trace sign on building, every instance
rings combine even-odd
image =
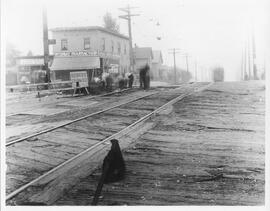
[[[89,86],[88,82],[88,78],[87,73],[86,71],[78,71],[76,72],[70,72],[70,78],[72,82],[72,87],[74,88],[76,88],[81,87],[79,88],[87,87]]]
[[[57,57],[72,57],[89,56],[98,56],[103,58],[112,57],[118,59],[120,58],[120,55],[109,52],[95,51],[74,51],[70,52],[56,52],[55,55]]]

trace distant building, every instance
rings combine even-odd
[[[44,68],[44,58],[41,54],[36,56],[24,56],[16,57],[16,61],[17,79],[17,84],[32,83],[44,83],[45,81],[45,76],[46,72]],[[49,68],[53,60],[53,56],[49,56]]]
[[[153,76],[153,80],[161,80],[162,78],[162,68],[163,60],[161,51],[153,51],[152,69],[152,71],[151,71],[153,75],[151,76]]]
[[[153,55],[152,48],[150,47],[136,47],[133,49],[134,53],[134,59],[135,63],[136,73],[138,73],[139,69],[148,64],[150,68],[150,72],[151,72],[152,66]]]
[[[59,80],[70,80],[70,73],[77,71],[86,71],[90,81],[97,73],[106,72],[122,73],[129,72],[130,68],[129,45],[129,38],[121,34],[101,27],[93,26],[95,27],[77,27],[57,28],[51,29],[53,39],[56,39],[56,44],[53,46],[54,60],[50,69],[51,69],[54,79]]]

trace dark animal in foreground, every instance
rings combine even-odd
[[[118,140],[114,139],[110,141],[112,145],[110,150],[106,157],[104,159],[102,169],[102,174],[97,187],[92,204],[93,205],[97,205],[99,196],[101,192],[103,185],[109,183],[118,181],[123,179],[125,175],[125,164],[119,145]]]

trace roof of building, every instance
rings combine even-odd
[[[98,26],[83,26],[79,27],[58,27],[50,29],[50,31],[54,32],[69,31],[89,31],[96,30],[111,34],[125,39],[129,40],[129,37],[114,31]]]
[[[150,47],[142,47],[142,48],[137,47],[133,49],[135,55],[134,55],[136,59],[140,59],[149,58],[151,57],[153,60],[153,55],[152,48]]]
[[[161,51],[156,50],[154,51],[153,52],[153,58],[152,63],[157,63],[161,62],[162,65],[163,61],[163,60]]]

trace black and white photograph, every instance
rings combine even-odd
[[[270,26],[270,2],[266,0],[1,0],[1,210],[87,210],[99,208],[131,209],[224,210],[270,210],[269,179],[269,116]]]

